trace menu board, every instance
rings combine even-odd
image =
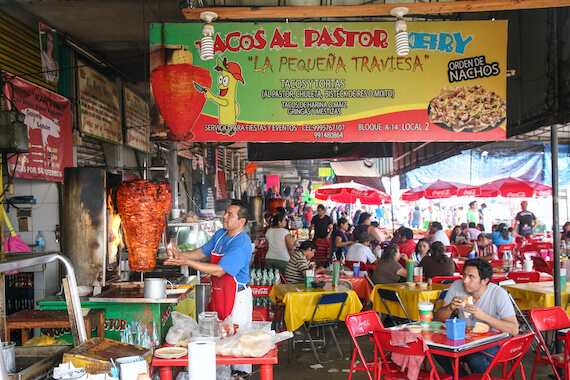
[[[506,136],[506,95],[507,21],[431,22],[407,22],[410,51],[407,56],[397,56],[394,44],[394,23],[335,22],[321,23],[215,23],[214,60],[202,61],[199,56],[202,24],[150,24],[150,51],[163,51],[164,62],[151,70],[152,97],[150,114],[159,113],[171,132],[168,138],[197,141],[361,142],[368,141],[477,141],[504,140]],[[164,127],[155,123],[151,127],[151,135]]]
[[[8,155],[8,173],[14,173],[15,177],[63,182],[63,175],[64,167],[73,167],[73,158],[71,128],[71,103],[67,98],[46,90],[20,78],[4,74],[4,80],[5,84],[2,89],[3,93],[10,101],[6,103],[9,110],[13,106],[24,115],[24,122],[28,129],[28,139],[29,153],[15,155]]]
[[[126,131],[125,142],[126,145],[144,152],[151,152],[151,147],[149,139],[150,134],[149,117],[149,110],[147,102],[125,86],[123,89],[123,108]]]
[[[78,61],[78,86],[80,106],[80,127],[82,132],[114,143],[123,144],[123,139],[118,86],[111,80],[107,78],[81,61]]]

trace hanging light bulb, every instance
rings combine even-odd
[[[396,17],[395,26],[395,40],[396,54],[403,56],[408,55],[409,51],[409,44],[406,21],[402,18],[410,11],[405,7],[397,7],[391,10],[391,15]]]
[[[218,17],[216,13],[208,11],[200,13],[200,19],[205,22],[202,28],[202,32],[203,38],[201,39],[200,50],[200,58],[203,60],[210,60],[214,58],[214,42],[213,38],[215,31],[214,32],[214,26],[210,23]]]

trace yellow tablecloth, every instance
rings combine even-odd
[[[348,292],[348,297],[340,319],[345,320],[346,315],[356,313],[361,311],[362,305],[356,292],[342,286],[333,287],[331,283],[327,283],[323,289],[307,288],[302,284],[286,284],[274,285],[269,296],[274,303],[281,302],[285,304],[285,311],[284,318],[288,331],[296,331],[306,321],[310,321],[320,295],[324,293],[341,292]],[[338,311],[338,307],[330,306],[319,307],[319,311],[315,317],[316,321],[328,320],[336,318]]]
[[[554,293],[554,285],[552,280],[548,282],[526,283],[502,286],[507,290],[508,290],[517,303],[521,310],[530,310],[540,308],[552,307],[555,306]],[[561,288],[561,303],[563,307],[566,305],[570,294],[570,286],[566,286]]]
[[[423,301],[431,301],[433,304],[438,299],[440,291],[449,287],[451,285],[445,284],[435,284],[429,285],[427,289],[421,289],[418,287],[409,287],[404,283],[397,283],[393,284],[380,284],[375,286],[371,295],[371,300],[373,304],[373,309],[378,312],[389,314],[381,301],[377,291],[378,288],[396,291],[399,295],[409,315],[412,320],[419,320],[419,315],[418,302]],[[393,315],[400,318],[406,318],[406,316],[398,304],[392,301],[386,301]]]

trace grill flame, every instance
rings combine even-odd
[[[114,212],[115,208],[112,199],[111,195],[109,195],[107,204],[108,210],[108,248],[109,264],[117,262],[118,248],[124,248],[123,236],[121,232],[121,220],[119,214]]]

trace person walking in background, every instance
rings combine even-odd
[[[515,229],[517,229],[517,234],[524,236],[534,236],[534,230],[538,225],[538,220],[532,212],[527,210],[528,206],[528,202],[525,200],[521,202],[522,211],[517,214],[515,218]]]
[[[358,241],[358,237],[361,232],[367,232],[375,238],[375,242],[378,244],[382,243],[385,239],[384,235],[382,234],[380,230],[371,224],[371,214],[366,212],[360,214],[359,222],[353,231],[353,237],[355,241]],[[373,244],[373,250],[377,244]]]
[[[330,238],[332,231],[333,223],[330,217],[326,213],[324,205],[317,205],[317,215],[311,219],[311,224],[312,236],[312,240],[322,239],[326,239]]]
[[[412,229],[418,229],[420,225],[421,221],[421,213],[419,209],[419,206],[415,206],[413,212],[412,210],[412,214],[411,223]]]
[[[269,269],[277,268],[282,274],[284,274],[287,264],[294,252],[290,232],[286,229],[287,221],[284,214],[279,213],[272,218],[271,226],[265,234],[267,247],[266,262],[266,267]]]
[[[469,208],[466,215],[467,222],[469,223],[473,222],[475,225],[479,223],[482,216],[478,210],[478,203],[477,201],[473,201],[469,203]]]

